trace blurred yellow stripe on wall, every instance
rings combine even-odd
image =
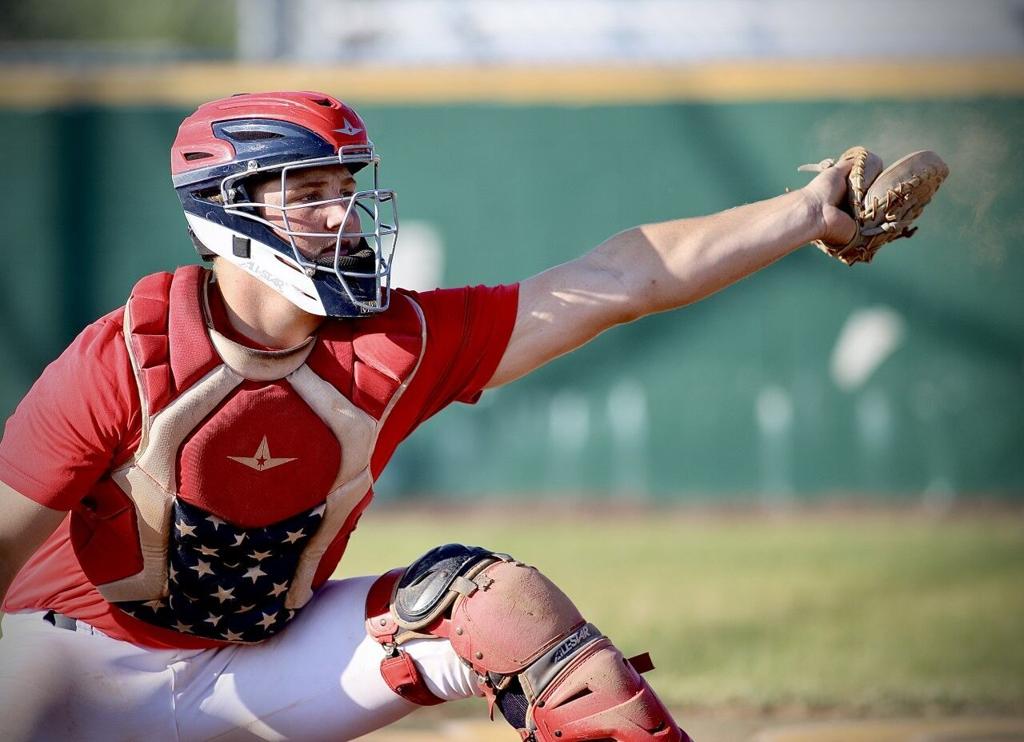
[[[1018,96],[1024,93],[1024,57],[962,60],[902,60],[750,61],[681,66],[426,67],[250,65],[228,63],[140,67],[117,66],[80,69],[41,65],[0,65],[0,106],[8,108],[45,108],[81,105],[192,105],[236,92],[279,89],[324,89],[354,101],[378,103],[446,103],[473,102],[603,104],[684,101],[735,101],[825,99],[909,99],[990,96]]]

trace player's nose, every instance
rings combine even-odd
[[[337,231],[343,224],[346,232],[358,232],[360,227],[360,220],[354,204],[351,199],[340,199],[333,203],[326,205],[326,225],[329,231]]]

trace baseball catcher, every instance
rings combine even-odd
[[[616,325],[695,302],[811,242],[845,263],[868,261],[885,242],[911,233],[913,223],[948,171],[935,153],[915,153],[884,171],[878,158],[860,147],[815,166],[816,176],[798,191],[712,215],[639,226],[614,235],[586,255],[516,284],[413,292],[390,285],[398,227],[396,193],[382,185],[378,153],[358,112],[330,95],[307,91],[239,95],[205,104],[182,122],[171,151],[171,176],[194,246],[208,265],[192,265],[139,279],[123,306],[90,324],[42,374],[8,422],[0,447],[0,584],[6,613],[0,645],[0,708],[6,740],[350,739],[379,729],[421,706],[477,695],[532,742],[679,742],[688,738],[643,676],[653,666],[646,654],[628,657],[541,570],[486,547],[456,544],[439,545],[409,565],[366,578],[331,579],[380,475],[399,443],[422,422],[455,401],[474,403],[484,390],[509,383]]]

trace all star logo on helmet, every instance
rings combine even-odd
[[[264,471],[295,460],[298,457],[283,457],[275,458],[270,455],[269,448],[266,435],[264,436],[253,456],[246,457],[240,456],[228,456],[227,458],[242,464],[257,471]]]
[[[343,120],[344,124],[343,128],[334,129],[333,131],[344,134],[348,136],[352,136],[365,130],[358,127],[354,127],[346,118]]]

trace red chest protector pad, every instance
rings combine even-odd
[[[257,642],[277,632],[304,606],[334,566],[323,569],[320,561],[334,541],[345,538],[372,487],[370,460],[380,428],[415,373],[425,349],[425,327],[419,306],[403,294],[386,313],[368,318],[326,323],[316,337],[285,351],[259,351],[237,343],[213,329],[207,299],[209,272],[195,265],[167,274],[148,275],[135,286],[125,309],[125,335],[141,400],[141,441],[132,459],[99,481],[86,501],[92,507],[72,516],[72,540],[85,573],[107,601],[140,620],[190,634],[228,641]]]

